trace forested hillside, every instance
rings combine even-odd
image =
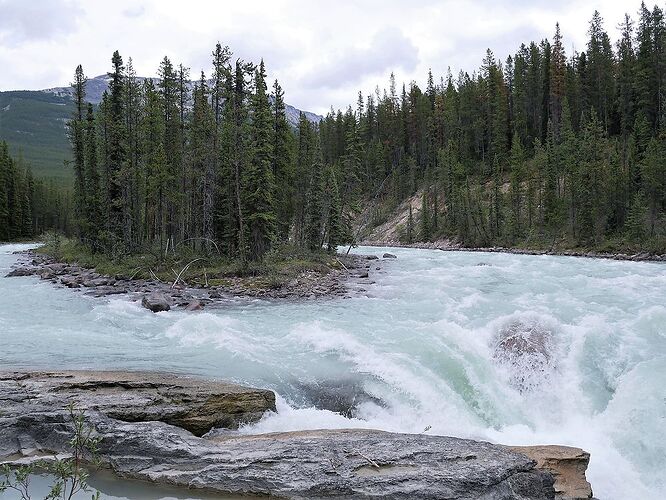
[[[66,163],[71,160],[71,150],[66,133],[66,123],[73,111],[73,103],[70,98],[39,91],[0,91],[0,139],[7,142],[11,154],[16,157],[20,156],[31,165],[35,177],[45,177],[55,180],[60,186],[67,186],[71,184],[72,175],[71,166]]]
[[[56,87],[51,89],[38,90],[4,91],[0,93],[0,139],[7,142],[12,155],[21,157],[30,164],[35,176],[52,180],[62,186],[70,186],[73,176],[73,171],[71,167],[72,153],[68,139],[66,125],[74,110],[72,87]],[[96,106],[100,103],[104,92],[108,90],[108,76],[104,74],[88,79],[86,83],[86,100]],[[286,103],[286,113],[289,123],[295,128],[298,124],[300,111]],[[318,122],[322,117],[306,111],[305,115],[311,122]],[[187,84],[190,95],[194,83],[189,81]],[[137,82],[142,82],[145,77],[137,77]],[[152,79],[156,85],[158,79]],[[191,108],[191,101],[186,105]]]
[[[431,72],[423,90],[415,82],[399,87],[392,76],[388,89],[366,96],[359,93],[357,104],[343,112],[330,112],[321,125],[323,163],[338,166],[342,199],[346,208],[377,198],[371,209],[371,226],[386,221],[401,201],[422,191],[421,210],[410,215],[400,232],[404,243],[449,237],[471,246],[491,245],[549,247],[645,248],[664,251],[666,224],[666,26],[662,9],[642,6],[636,23],[627,15],[620,26],[619,41],[613,46],[600,14],[595,12],[589,24],[587,50],[567,54],[558,25],[552,39],[521,45],[515,54],[500,62],[489,48],[477,73],[449,74],[437,80]]]
[[[164,256],[175,252],[177,247],[216,253],[245,262],[259,259],[277,243],[289,241],[300,247],[318,251],[324,245],[333,250],[346,237],[335,168],[323,165],[317,128],[301,113],[298,140],[287,119],[283,90],[276,80],[270,97],[263,60],[259,65],[232,58],[231,50],[218,44],[212,54],[210,77],[203,73],[191,88],[189,70],[182,65],[175,66],[167,57],[160,63],[158,81],[137,78],[130,58],[126,65],[118,51],[113,54],[108,87],[96,111],[86,98],[86,78],[80,65],[76,70],[73,88],[75,112],[68,126],[73,151],[74,185],[74,214],[79,240],[93,251],[116,255],[149,251]]]
[[[2,141],[0,145],[0,241],[4,241],[33,238],[40,235],[46,230],[55,229],[61,232],[67,232],[70,228],[69,216],[71,212],[70,197],[67,191],[53,184],[34,178],[31,169],[21,160],[13,159],[10,155],[6,142]]]

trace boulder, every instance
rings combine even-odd
[[[579,500],[592,498],[593,494],[591,486],[585,475],[590,459],[590,454],[581,449],[573,447],[550,445],[540,446],[520,446],[510,447],[510,449],[523,454],[537,462],[537,468],[551,473],[554,479],[555,498],[559,500]]]
[[[188,311],[195,311],[202,310],[204,307],[203,303],[200,300],[194,299],[187,304],[185,308]]]
[[[69,288],[79,288],[80,286],[79,280],[75,277],[71,276],[63,276],[60,280],[61,284]]]
[[[56,372],[52,373],[0,373],[0,459],[13,464],[29,457],[69,453],[74,429],[66,404],[71,400],[84,413],[86,426],[99,438],[98,452],[101,464],[126,479],[138,479],[192,489],[201,489],[222,496],[270,496],[295,499],[344,498],[446,499],[549,500],[554,498],[552,475],[535,468],[535,462],[523,454],[490,443],[439,436],[399,434],[367,429],[319,430],[253,435],[230,432],[198,438],[210,426],[224,421],[231,410],[240,410],[256,419],[261,414],[253,409],[274,409],[274,400],[271,392],[220,383],[154,373],[92,372]]]
[[[20,266],[13,269],[4,276],[7,277],[17,277],[30,276],[35,274],[39,271],[37,268],[28,267],[24,266]]]
[[[123,477],[204,490],[221,495],[274,496],[284,498],[428,498],[506,500],[584,499],[593,495],[585,474],[590,455],[580,449],[561,446],[508,447],[470,440],[423,434],[399,434],[367,429],[317,430],[254,435],[208,431],[221,428],[232,429],[243,423],[257,422],[266,411],[275,411],[275,396],[271,391],[249,388],[227,383],[152,372],[69,371],[52,372],[0,372],[0,462],[19,463],[50,455],[69,453],[74,430],[67,406],[70,402],[85,415],[86,426],[98,436],[101,463]],[[332,387],[335,401],[339,393],[350,381]]]
[[[266,411],[275,411],[275,396],[272,391],[244,387],[233,384],[151,372],[79,371],[62,371],[64,372],[0,373],[0,406],[4,414],[35,414],[49,411],[72,402],[78,408],[84,410],[94,410],[117,420],[133,422],[159,421],[183,428],[195,435],[201,436],[215,427],[237,428],[240,424],[257,422]]]
[[[389,253],[384,253],[383,256],[384,259],[396,259],[397,257],[396,255]]]
[[[154,312],[170,311],[171,305],[171,300],[165,294],[158,292],[153,292],[143,296],[142,302],[142,306]]]

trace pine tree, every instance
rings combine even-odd
[[[73,95],[75,106],[74,114],[68,124],[69,139],[72,146],[74,161],[74,168],[75,180],[74,184],[75,216],[79,221],[83,221],[85,214],[85,169],[84,160],[85,156],[84,145],[84,120],[86,87],[87,79],[83,72],[82,66],[78,65],[75,72],[74,81],[71,85],[73,90]],[[79,236],[85,238],[84,233]]]
[[[287,122],[283,90],[276,79],[273,88],[273,131],[272,171],[275,184],[276,230],[277,239],[283,241],[287,240],[295,208],[294,199],[295,168],[293,151],[294,147],[293,135]]]
[[[332,253],[335,253],[339,245],[347,241],[342,212],[341,200],[335,173],[333,169],[329,168],[327,172],[326,187],[329,208],[326,225],[327,243],[327,250]]]
[[[318,146],[315,146],[315,152],[312,166],[306,205],[304,235],[304,243],[307,248],[312,251],[317,251],[321,249],[322,243],[325,219],[324,212],[324,199],[325,195],[323,187],[321,153]]]
[[[9,206],[9,196],[8,189],[11,163],[11,159],[9,155],[7,143],[1,140],[0,145],[0,241],[7,241],[11,239]]]
[[[100,190],[100,182],[98,168],[97,143],[97,134],[95,118],[92,104],[88,103],[87,109],[85,139],[85,180],[86,202],[86,233],[91,247],[94,251],[103,250],[98,247],[99,243],[99,233],[103,225],[103,221],[102,202]]]
[[[275,191],[273,173],[273,137],[270,105],[266,91],[264,63],[262,59],[259,67],[255,72],[255,92],[252,98],[251,110],[252,122],[251,129],[252,141],[252,159],[245,173],[243,180],[244,193],[243,198],[244,207],[247,214],[247,222],[250,250],[249,257],[253,260],[258,260],[270,249],[275,237],[275,225],[276,221],[273,195]]]
[[[122,171],[127,160],[126,139],[126,129],[124,123],[124,68],[122,59],[119,53],[115,51],[112,58],[113,71],[109,75],[110,79],[105,121],[106,129],[106,173],[108,209],[108,220],[107,224],[111,241],[106,243],[110,246],[107,251],[114,252],[128,247],[130,242],[126,240],[126,234],[124,230],[124,217]]]
[[[203,247],[209,252],[214,238],[213,227],[214,191],[216,184],[215,118],[214,111],[209,104],[209,92],[206,81],[205,75],[202,71],[198,85],[194,88],[194,97],[191,121],[189,129],[190,136],[189,149],[192,174],[192,194],[188,211],[192,218],[189,236],[195,238],[202,238]]]

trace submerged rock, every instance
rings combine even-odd
[[[384,403],[378,398],[368,393],[363,387],[361,381],[346,379],[345,380],[331,381],[324,380],[307,383],[302,382],[296,385],[305,398],[305,405],[311,405],[317,408],[331,411],[342,415],[348,418],[352,418],[357,416],[357,410],[360,405],[367,403],[371,403],[378,406],[384,406]]]
[[[142,302],[142,306],[154,312],[170,311],[171,305],[171,300],[165,294],[158,292],[153,292],[143,296]]]
[[[383,256],[384,259],[397,259],[397,256],[393,254],[389,253],[384,253]]]
[[[196,311],[201,310],[205,307],[204,306],[203,302],[197,299],[195,299],[189,302],[188,302],[185,308],[188,311]]]
[[[551,330],[536,320],[515,320],[499,330],[494,348],[493,357],[498,363],[507,367],[510,373],[510,383],[521,391],[531,390],[540,385],[556,366],[556,359],[553,352],[554,346]]]
[[[581,449],[573,447],[550,445],[540,446],[519,446],[509,447],[514,451],[521,453],[536,461],[538,468],[550,472],[554,478],[555,498],[563,500],[579,500],[592,498],[593,494],[591,486],[586,478],[585,473],[589,464],[590,454]]]

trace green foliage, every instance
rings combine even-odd
[[[429,72],[424,93],[414,81],[399,92],[392,74],[387,89],[357,100],[357,113],[331,110],[321,125],[321,147],[325,161],[338,167],[343,207],[360,197],[373,203],[368,209],[376,225],[386,220],[387,207],[395,207],[418,191],[424,192],[416,230],[413,213],[408,219],[401,236],[404,242],[444,237],[457,239],[464,245],[512,245],[550,249],[561,247],[601,248],[606,241],[620,241],[627,249],[652,245],[666,235],[666,140],[661,132],[665,124],[663,83],[666,78],[666,20],[660,7],[650,10],[643,5],[636,28],[627,16],[615,51],[600,14],[595,11],[589,24],[586,51],[569,55],[558,24],[553,39],[521,45],[502,65],[488,49],[477,73],[436,78]],[[639,229],[643,205],[635,195],[641,192],[646,206],[644,233]]]
[[[11,157],[6,142],[0,142],[0,241],[31,239],[48,229],[69,230],[69,215],[70,199],[68,193],[52,184],[46,184],[40,180],[35,180],[30,167],[25,165],[22,159],[15,160]]]
[[[99,499],[100,492],[92,491],[87,482],[89,475],[87,467],[99,467],[98,449],[99,439],[93,435],[93,429],[86,425],[84,414],[76,411],[74,404],[69,404],[68,409],[73,427],[73,436],[69,443],[72,450],[72,456],[68,458],[60,458],[56,456],[48,460],[44,459],[12,469],[9,465],[0,466],[0,493],[11,491],[18,495],[21,500],[30,500],[30,480],[32,475],[41,472],[54,476],[54,481],[45,500],[70,500],[81,492],[90,492],[92,500]]]

